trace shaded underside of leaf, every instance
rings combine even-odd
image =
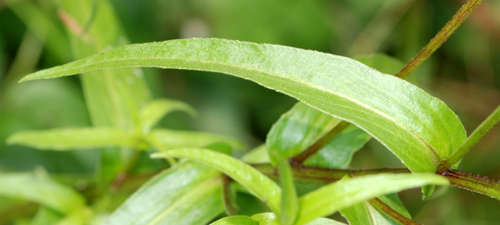
[[[378,210],[372,206],[369,202],[362,202],[350,207],[340,210],[340,213],[348,220],[350,225],[363,225],[374,224],[381,225],[385,224],[392,225],[396,225],[401,224],[383,212]],[[391,194],[379,197],[386,205],[390,207],[398,213],[410,219],[411,219],[410,215],[399,199],[397,194]]]
[[[58,77],[100,69],[138,66],[199,70],[225,73],[252,80],[264,86],[284,93],[294,97],[317,109],[339,118],[355,124],[379,140],[398,156],[413,172],[434,172],[438,163],[458,147],[465,139],[465,131],[457,116],[441,101],[429,95],[419,88],[401,79],[374,70],[352,59],[323,53],[275,45],[251,43],[217,39],[186,39],[154,43],[131,45],[115,49],[74,62],[47,70],[43,70],[27,76],[22,81],[37,79]]]

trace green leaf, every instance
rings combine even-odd
[[[178,110],[186,112],[193,116],[197,114],[195,110],[190,106],[183,102],[174,100],[162,99],[154,100],[150,102],[145,106],[141,110],[139,115],[141,123],[141,129],[143,133],[147,133],[151,130],[152,126],[156,124],[160,119],[171,111]]]
[[[139,109],[149,101],[150,94],[140,69],[130,69],[96,71],[87,73],[80,77],[88,109],[94,126],[99,127],[110,127],[122,129],[131,132],[138,128],[139,116]],[[107,0],[98,1],[90,0],[75,1],[71,0],[60,0],[58,4],[58,13],[68,29],[73,55],[77,58],[85,57],[112,47],[124,45],[128,42],[119,20],[115,14],[112,4]],[[111,183],[117,175],[127,169],[132,160],[133,153],[131,149],[123,148],[103,148],[100,157],[100,164],[97,171],[98,175],[99,186],[103,187]]]
[[[16,133],[9,137],[7,141],[8,144],[19,144],[45,150],[69,150],[85,148],[108,147],[114,146],[127,147],[140,147],[139,137],[120,129],[108,128],[81,128],[79,129],[58,129],[39,131],[25,131]]]
[[[301,211],[297,223],[298,225],[305,224],[315,218],[329,215],[339,210],[376,197],[382,195],[429,184],[442,185],[447,185],[448,181],[443,177],[433,174],[381,174],[379,175],[371,175],[349,179],[344,179],[335,183],[322,187],[301,197],[300,199]]]
[[[304,150],[320,137],[338,124],[340,120],[333,117],[299,102],[290,110],[286,113],[282,115],[280,119],[274,124],[266,138],[266,143],[268,147],[270,160],[276,165],[279,161],[291,158]]]
[[[281,190],[279,186],[270,179],[252,167],[230,156],[205,149],[186,148],[184,149],[175,149],[160,153],[153,154],[152,158],[169,157],[179,157],[194,160],[207,165],[224,173],[243,186],[252,194],[268,205],[270,209],[279,214],[280,210],[280,206]]]
[[[119,225],[136,224],[205,224],[224,211],[222,200],[222,180],[219,172],[206,166],[190,161],[184,161],[152,178],[137,191],[122,205],[116,210],[104,224],[115,224]]]
[[[299,210],[299,205],[298,198],[294,182],[294,178],[292,170],[289,163],[286,159],[278,164],[279,174],[280,186],[282,190],[281,205],[281,216],[280,221],[282,225],[293,225],[297,217]]]
[[[258,222],[254,220],[250,217],[246,216],[232,216],[230,217],[226,217],[216,221],[210,224],[211,225],[259,225],[259,222]]]
[[[348,167],[354,154],[364,146],[371,138],[371,136],[362,130],[353,125],[349,125],[348,127],[319,151],[304,162],[305,165],[338,169],[344,169]]]
[[[280,225],[274,213],[260,213],[262,214],[257,214],[252,216],[251,218],[257,221],[262,225]],[[305,225],[345,225],[344,223],[338,222],[330,219],[324,218],[316,218]]]
[[[230,145],[233,149],[237,150],[241,150],[246,148],[241,142],[235,139],[226,136],[200,132],[186,131],[169,130],[163,129],[155,129],[150,132],[147,136],[153,137],[154,139],[158,140],[161,144],[167,148],[193,147],[202,147],[214,143],[220,142],[224,142]]]
[[[72,189],[47,178],[36,176],[32,174],[18,173],[14,173],[10,174],[0,173],[0,196],[3,196],[13,198],[19,198],[31,201],[36,202],[60,213],[67,214],[85,207],[85,200],[81,195]]]
[[[383,73],[394,75],[398,73],[404,66],[404,63],[397,59],[387,55],[378,53],[377,53],[369,55],[356,57],[354,58],[368,66],[378,70],[379,71]]]
[[[390,75],[383,74],[349,58],[283,46],[214,39],[185,39],[163,42],[131,45],[115,49],[61,66],[37,72],[24,77],[21,81],[58,77],[106,68],[133,67],[138,66],[200,70],[226,73],[250,80],[294,97],[319,110],[352,123],[371,134],[398,156],[413,172],[435,172],[438,163],[453,152],[465,139],[465,131],[457,116],[440,100],[431,96],[419,88],[405,81]]]
[[[340,213],[348,220],[350,225],[358,225],[381,224],[396,225],[401,223],[392,218],[384,212],[378,210],[368,202],[363,202],[347,208],[340,210]],[[410,219],[412,218],[399,199],[397,194],[390,194],[388,195],[379,197],[380,200],[397,212],[402,215]]]

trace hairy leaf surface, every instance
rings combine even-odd
[[[63,76],[106,68],[135,67],[156,67],[198,70],[220,72],[251,80],[264,86],[290,95],[319,110],[352,123],[365,130],[395,153],[413,172],[434,172],[438,163],[453,152],[465,139],[465,131],[457,116],[440,100],[431,96],[419,88],[405,81],[390,75],[383,74],[354,60],[340,56],[276,45],[262,44],[216,39],[184,39],[163,42],[131,45],[111,50],[61,66],[27,75],[22,81]]]

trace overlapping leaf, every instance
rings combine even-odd
[[[457,116],[441,101],[431,96],[412,84],[395,77],[378,72],[354,60],[339,56],[275,45],[261,44],[215,39],[186,39],[163,42],[131,45],[115,49],[55,68],[40,71],[25,77],[22,81],[63,76],[106,68],[133,67],[156,67],[200,70],[226,73],[254,81],[262,85],[290,95],[321,111],[355,124],[379,140],[392,151],[414,172],[434,172],[438,163],[458,147],[465,139],[465,131]]]

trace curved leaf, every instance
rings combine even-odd
[[[431,96],[419,88],[405,81],[390,75],[383,74],[354,60],[340,56],[276,45],[262,44],[216,39],[185,39],[162,42],[131,45],[111,50],[64,65],[34,73],[25,77],[20,81],[58,77],[100,69],[126,67],[155,67],[199,70],[225,73],[248,79],[296,98],[315,108],[334,116],[352,123],[363,129],[379,140],[401,159],[413,172],[435,172],[437,163],[452,153],[465,139],[465,131],[457,116],[440,100]]]
[[[230,217],[226,217],[216,221],[210,224],[211,225],[259,225],[259,222],[258,222],[254,220],[250,217],[246,216],[232,216]]]
[[[447,185],[448,181],[443,177],[433,174],[381,174],[379,175],[371,175],[349,179],[344,179],[338,182],[322,187],[301,197],[300,200],[301,211],[296,224],[298,225],[305,224],[315,218],[329,215],[341,209],[352,206],[356,204],[378,196],[403,190],[430,184],[441,185]]]
[[[274,213],[261,213],[259,214],[253,215],[251,218],[257,221],[262,225],[280,225]],[[325,218],[317,218],[304,225],[344,225],[346,224],[337,221]]]
[[[382,211],[378,210],[368,202],[362,202],[350,207],[340,210],[340,213],[348,220],[350,225],[385,225],[383,224],[392,225],[405,224],[398,221],[394,219],[389,215]],[[410,220],[411,218],[410,214],[399,199],[397,194],[390,194],[388,195],[377,197],[385,204],[396,212]]]
[[[269,178],[264,175],[252,167],[230,156],[220,153],[208,150],[209,149],[184,148],[186,149],[175,149],[160,153],[156,153],[151,156],[155,158],[166,157],[178,157],[185,158],[197,161],[207,165],[224,173],[243,186],[251,193],[268,205],[270,209],[279,214],[280,208],[281,188]]]
[[[222,182],[219,172],[206,166],[190,161],[185,161],[178,164],[174,167],[161,173],[153,178],[145,184],[137,191],[122,205],[116,210],[104,224],[115,224],[119,225],[136,224],[205,224],[224,211],[222,200]]]
[[[14,174],[0,174],[0,196],[4,196],[14,198],[20,198],[36,202],[64,214],[68,214],[85,207],[85,200],[79,193],[72,189],[49,179],[29,174],[21,174],[18,173]]]

